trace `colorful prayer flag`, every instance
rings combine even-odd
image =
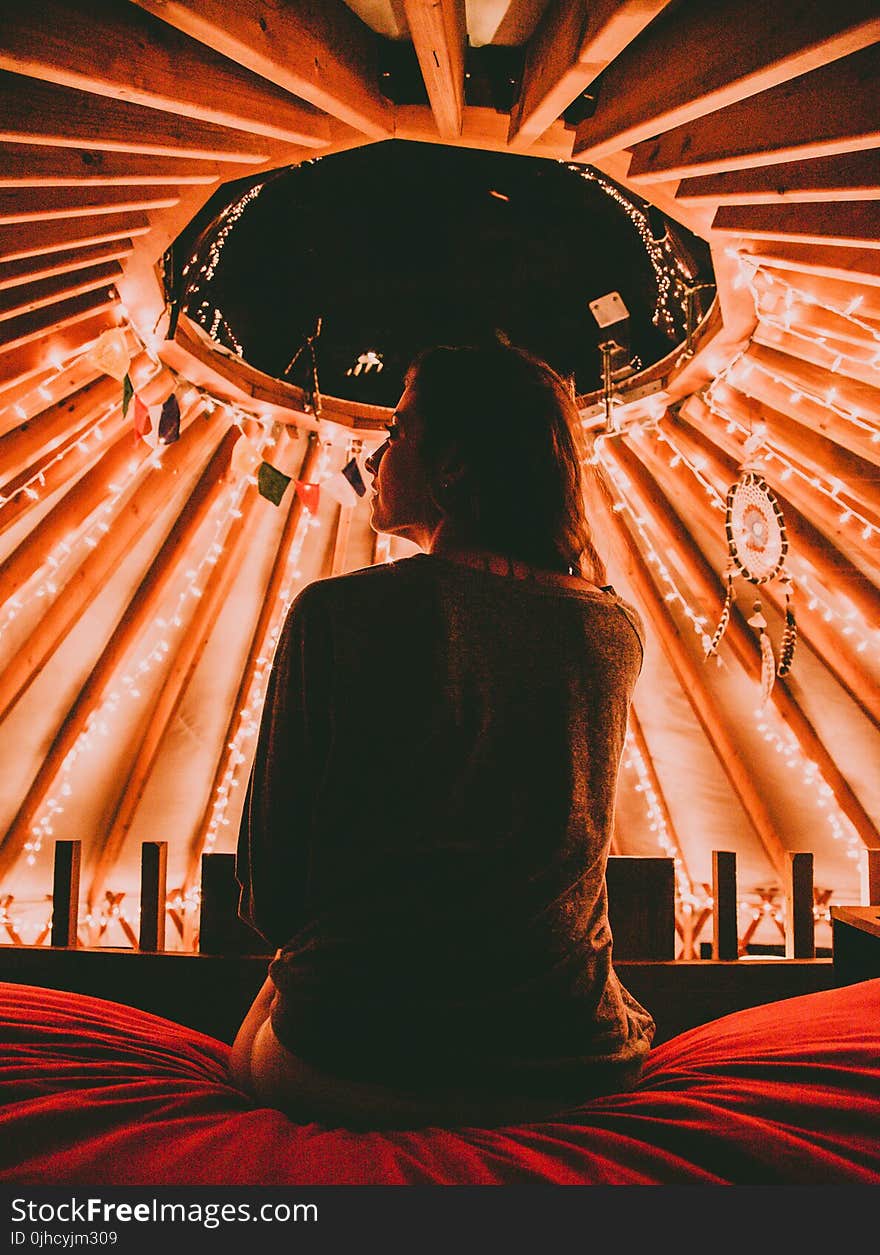
[[[134,394],[134,391],[130,375],[126,373],[123,380],[122,405],[123,418],[126,418],[130,403]]]
[[[320,485],[301,481],[296,481],[295,486],[295,490],[306,509],[312,514],[316,514],[319,508],[320,496]]]
[[[263,461],[259,468],[257,476],[258,493],[278,506],[291,479],[269,463]]]
[[[172,393],[163,404],[158,425],[158,433],[160,442],[167,445],[176,441],[180,434],[180,410],[176,395]]]
[[[356,458],[352,457],[348,463],[338,472],[330,476],[324,481],[323,486],[335,500],[345,507],[353,507],[362,499],[366,492],[366,485],[360,467]]]
[[[98,369],[122,382],[128,372],[131,360],[131,356],[128,350],[126,334],[121,328],[113,328],[102,333],[85,355]]]

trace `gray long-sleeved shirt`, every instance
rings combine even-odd
[[[653,1020],[619,983],[612,966],[604,875],[612,831],[616,783],[631,696],[642,661],[642,628],[634,611],[614,595],[495,575],[431,555],[421,555],[309,584],[292,605],[275,655],[239,841],[237,873],[242,889],[240,912],[281,952],[269,968],[281,996],[272,1012],[276,1035],[291,1051],[315,1066],[351,1079],[408,1085],[473,1084],[517,1092],[581,1094],[619,1088],[635,1077],[654,1034]]]

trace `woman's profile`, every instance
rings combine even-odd
[[[605,883],[617,778],[631,696],[642,662],[642,629],[637,614],[607,586],[584,513],[575,406],[567,385],[549,366],[523,351],[499,342],[489,347],[438,347],[415,359],[383,445],[366,462],[373,477],[372,526],[416,542],[421,554],[311,583],[290,608],[274,661],[237,851],[242,914],[277,950],[266,983],[245,1018],[233,1047],[231,1071],[238,1084],[297,1119],[364,1127],[429,1124],[489,1124],[549,1116],[634,1084],[653,1038],[654,1020],[621,985],[613,969]]]

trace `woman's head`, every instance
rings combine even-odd
[[[577,412],[568,384],[546,364],[523,350],[498,342],[485,347],[436,347],[422,352],[411,365],[387,443],[367,463],[377,477],[379,496],[374,504],[373,523],[377,530],[397,531],[421,543],[441,525],[457,542],[495,551],[540,567],[563,570],[570,567],[601,583],[604,569],[592,544],[583,506]]]

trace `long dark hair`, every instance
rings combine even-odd
[[[604,565],[593,544],[584,506],[579,443],[579,417],[570,386],[546,363],[526,351],[501,340],[486,346],[439,346],[422,351],[406,373],[423,423],[422,450],[437,505],[463,540],[545,569],[575,572],[599,584],[606,582]],[[444,473],[451,465],[456,471],[451,477]]]

